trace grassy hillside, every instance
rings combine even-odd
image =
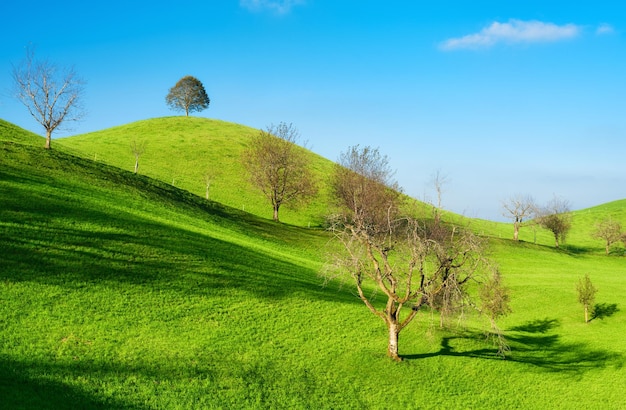
[[[56,144],[84,157],[132,171],[134,166],[134,156],[131,147],[132,140],[146,145],[145,153],[140,158],[139,173],[158,179],[203,197],[205,193],[204,175],[208,172],[214,175],[210,190],[210,198],[226,205],[268,218],[272,218],[272,207],[262,194],[251,186],[241,161],[242,151],[248,146],[250,137],[256,134],[258,130],[232,123],[195,117],[168,117],[141,121],[92,133],[56,140]],[[319,197],[307,207],[296,212],[286,206],[281,209],[281,221],[302,226],[317,226],[322,223],[328,201],[325,182],[333,164],[309,151],[315,174],[322,183]]]
[[[43,147],[45,143],[44,137],[35,134],[25,130],[15,125],[4,120],[0,119],[0,141],[11,142],[16,142],[21,144],[39,146]]]
[[[248,181],[247,175],[241,164],[242,151],[247,147],[250,136],[255,135],[257,130],[237,124],[197,117],[167,117],[140,121],[88,134],[55,140],[55,146],[83,157],[128,170],[134,170],[134,157],[131,147],[132,140],[146,144],[146,149],[140,160],[139,173],[155,178],[200,196],[205,196],[204,176],[207,172],[214,175],[210,190],[210,198],[226,205],[266,218],[271,218],[271,207],[268,202]],[[568,241],[584,247],[585,251],[601,253],[603,243],[591,236],[594,224],[608,217],[618,220],[626,227],[626,199],[597,208],[575,211],[574,223]],[[319,226],[328,212],[328,177],[332,169],[332,162],[309,151],[316,176],[320,182],[320,195],[308,206],[300,210],[281,208],[281,221],[302,226]],[[500,238],[511,238],[513,225],[489,221],[469,219],[448,213],[447,218],[460,224],[470,226],[479,234]],[[546,245],[553,245],[553,238],[550,232],[529,225],[521,230],[520,240]]]
[[[512,234],[508,225],[472,220],[473,228],[493,234],[491,256],[500,266],[512,294],[513,313],[502,322],[513,351],[507,360],[498,359],[477,318],[469,314],[463,326],[441,331],[435,318],[425,311],[401,334],[400,353],[407,359],[398,365],[385,358],[386,341],[384,325],[363,306],[347,283],[323,287],[318,274],[328,242],[323,231],[276,224],[233,208],[209,201],[161,181],[108,166],[99,161],[69,155],[61,149],[49,151],[15,142],[25,137],[0,137],[0,397],[7,408],[303,408],[481,408],[561,408],[620,409],[625,407],[626,375],[624,334],[626,330],[623,295],[626,290],[626,266],[624,257],[602,255],[602,243],[583,243],[585,226],[573,231],[567,248],[555,251],[548,236],[533,243],[531,229],[524,227],[520,244],[506,239]],[[598,314],[590,324],[583,323],[583,311],[576,301],[575,282],[587,272],[598,289]],[[612,203],[574,214],[575,220],[618,214],[620,206]]]

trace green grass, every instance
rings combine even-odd
[[[616,252],[606,258],[601,241],[587,239],[587,221],[622,212],[622,201],[574,213],[574,226],[566,247],[555,251],[548,233],[539,231],[536,245],[530,227],[522,228],[520,244],[511,242],[512,226],[471,219],[470,226],[491,238],[490,255],[499,265],[512,292],[513,313],[501,322],[513,350],[508,360],[497,359],[494,346],[485,338],[479,318],[469,315],[463,325],[440,331],[437,320],[425,311],[400,336],[400,353],[407,359],[398,365],[386,358],[385,326],[364,307],[348,284],[323,286],[319,273],[329,238],[322,230],[275,223],[232,207],[204,199],[164,181],[110,167],[90,154],[83,158],[65,153],[63,144],[48,153],[14,129],[12,136],[0,136],[0,395],[2,407],[44,409],[71,408],[352,408],[356,409],[419,408],[560,408],[625,409],[626,371],[623,366],[626,353],[623,295],[626,288],[626,260]],[[587,272],[597,288],[601,315],[585,325],[582,308],[576,301],[575,284]],[[132,155],[124,169],[132,170]]]
[[[131,146],[132,141],[145,142],[145,152],[139,159],[139,173],[149,176],[201,196],[205,195],[204,175],[209,172],[214,175],[209,194],[211,199],[229,206],[267,218],[272,218],[272,205],[249,182],[248,177],[241,160],[244,149],[249,145],[250,137],[258,134],[258,130],[237,124],[197,117],[168,117],[140,121],[92,133],[55,140],[56,145],[82,156],[127,170],[133,170],[135,161]],[[322,182],[319,197],[303,209],[292,209],[287,204],[280,209],[280,218],[283,222],[303,226],[319,226],[327,212],[327,198],[326,181],[332,166],[331,162],[309,151],[315,176]]]

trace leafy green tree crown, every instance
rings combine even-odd
[[[209,107],[210,100],[205,90],[203,85],[199,80],[192,76],[185,76],[176,83],[169,91],[166,97],[166,104],[172,109],[178,111],[185,111],[187,117],[190,112],[199,112]]]

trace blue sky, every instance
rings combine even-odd
[[[358,144],[378,147],[397,171],[396,178],[407,193],[419,199],[435,200],[432,178],[436,171],[445,176],[443,207],[468,216],[502,221],[501,201],[516,194],[529,194],[542,204],[556,195],[568,200],[575,210],[626,197],[626,30],[626,5],[616,1],[437,1],[237,0],[170,2],[112,0],[108,2],[4,2],[0,7],[0,118],[41,134],[42,130],[10,93],[12,65],[20,62],[29,43],[36,47],[36,57],[48,58],[59,66],[72,65],[87,82],[85,100],[88,116],[70,131],[56,132],[57,136],[75,135],[144,119],[178,114],[169,110],[164,99],[170,87],[185,74],[201,79],[212,101],[209,109],[196,115],[262,128],[281,121],[294,123],[313,151],[333,161],[350,146]]]

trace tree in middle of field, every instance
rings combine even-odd
[[[605,254],[609,256],[610,247],[615,243],[619,241],[623,237],[621,224],[617,221],[615,221],[610,218],[597,223],[593,232],[593,237],[604,240],[605,246]]]
[[[524,196],[519,194],[509,198],[502,204],[504,211],[503,215],[512,219],[514,226],[514,232],[513,237],[515,241],[519,241],[519,231],[524,221],[536,212],[536,207],[533,198],[529,196]]]
[[[577,290],[579,303],[583,305],[584,311],[585,323],[589,323],[590,319],[590,315],[593,315],[593,306],[595,299],[595,295],[597,290],[592,283],[588,274],[587,274],[582,278],[580,279],[577,285]]]
[[[326,273],[328,279],[343,276],[353,279],[359,297],[373,314],[382,319],[388,330],[388,356],[397,361],[401,360],[398,343],[400,332],[424,309],[436,310],[443,317],[461,312],[463,307],[478,305],[471,300],[469,286],[479,280],[483,273],[489,271],[492,266],[483,256],[483,242],[468,230],[446,224],[439,218],[419,219],[402,212],[403,197],[389,167],[387,157],[380,155],[377,149],[356,146],[341,155],[332,179],[332,188],[340,211],[331,219],[331,229],[344,250],[334,255]],[[489,306],[485,309],[493,320],[507,312],[508,297],[503,297],[494,310]],[[505,294],[495,288],[502,286],[500,280],[488,282],[492,294]],[[384,305],[376,300],[383,297]]]
[[[553,233],[555,241],[555,247],[558,248],[560,243],[564,242],[568,233],[571,228],[571,223],[570,206],[568,201],[555,196],[544,208],[540,209],[536,220],[539,226],[549,230]]]
[[[317,188],[310,167],[310,161],[305,150],[298,145],[300,134],[295,126],[282,122],[277,125],[271,125],[265,130],[261,131],[251,139],[249,147],[243,153],[243,163],[249,173],[251,183],[260,190],[272,204],[274,221],[279,222],[279,211],[282,205],[286,204],[295,205],[309,199],[316,194]]]

